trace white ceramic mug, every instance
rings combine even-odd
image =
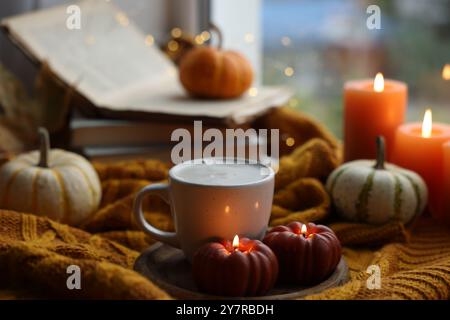
[[[169,182],[147,185],[137,194],[134,205],[134,212],[136,220],[143,230],[157,240],[181,249],[189,260],[197,249],[206,242],[221,239],[233,239],[235,235],[243,236],[254,239],[261,239],[265,234],[270,216],[274,190],[274,171],[270,167],[260,164],[251,164],[240,161],[230,164],[228,159],[205,159],[199,163],[198,160],[187,161],[173,167],[169,172]],[[142,202],[145,196],[150,194],[158,195],[170,205],[176,232],[166,232],[158,229],[146,221],[142,209]]]

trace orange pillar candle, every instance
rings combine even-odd
[[[442,214],[443,219],[448,226],[450,226],[450,141],[447,142],[443,144],[444,161],[444,180],[443,203],[443,210],[441,214]]]
[[[374,80],[359,80],[347,82],[344,87],[344,153],[345,161],[349,161],[357,159],[374,159],[376,154],[376,147],[374,142],[377,136],[381,135],[385,137],[387,151],[386,155],[389,160],[391,155],[395,133],[398,126],[403,123],[407,106],[407,98],[408,92],[406,83],[392,80],[384,80],[382,74],[378,73]]]
[[[423,177],[427,184],[429,192],[429,209],[435,218],[441,218],[443,194],[444,166],[443,144],[450,139],[450,125],[436,123],[432,123],[432,119],[431,110],[426,110],[423,123],[416,123],[404,124],[397,129],[393,153],[391,162],[416,172]]]

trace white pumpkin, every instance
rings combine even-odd
[[[357,160],[346,163],[334,170],[328,178],[326,187],[332,199],[334,207],[339,215],[349,220],[374,224],[382,224],[395,219],[407,223],[416,216],[422,213],[427,203],[428,194],[426,185],[423,179],[416,173],[391,164],[384,164],[384,141],[383,137],[377,137],[377,161]]]
[[[40,136],[40,151],[33,151],[19,156],[0,167],[0,208],[32,213],[48,217],[54,220],[72,225],[77,225],[83,221],[98,208],[101,197],[101,185],[96,172],[90,163],[84,158],[74,153],[58,149],[49,150],[49,140],[47,130],[40,128],[39,132]]]

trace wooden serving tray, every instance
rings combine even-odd
[[[181,250],[169,246],[161,243],[156,243],[143,252],[137,259],[134,266],[134,269],[149,279],[172,296],[181,299],[230,299],[230,297],[216,296],[205,294],[198,291],[195,285],[191,270],[191,266]],[[286,287],[276,286],[266,296],[250,297],[239,297],[233,299],[272,299],[276,300],[287,299],[298,299],[313,294],[318,293],[324,290],[342,285],[348,280],[348,268],[345,261],[342,257],[334,273],[327,279],[318,285],[311,287]]]

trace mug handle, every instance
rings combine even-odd
[[[135,199],[133,208],[134,214],[136,221],[143,231],[151,236],[155,239],[162,242],[174,247],[180,248],[179,239],[176,232],[169,232],[163,231],[155,227],[146,221],[144,214],[142,210],[142,204],[144,197],[150,194],[156,195],[163,199],[166,203],[170,205],[168,190],[168,183],[158,183],[149,185],[141,189],[138,193]]]

